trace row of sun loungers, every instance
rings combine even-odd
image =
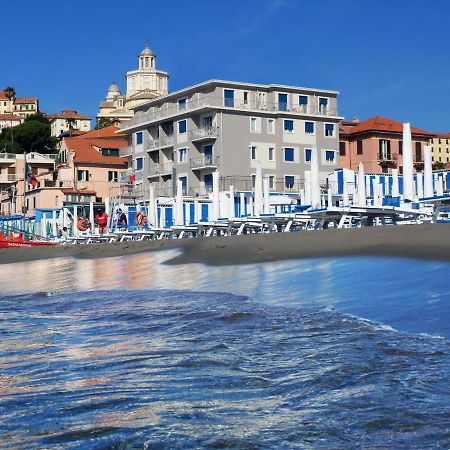
[[[423,211],[394,207],[370,207],[349,206],[305,211],[296,213],[282,214],[269,214],[256,217],[225,218],[210,222],[201,222],[194,224],[164,228],[153,227],[118,230],[112,233],[104,234],[81,234],[75,237],[70,237],[62,241],[62,245],[75,244],[89,244],[94,243],[136,241],[189,238],[202,236],[206,237],[239,235],[257,233],[287,232],[333,228],[346,228],[376,225],[394,225],[402,223],[419,223],[433,220],[432,210],[429,214]]]

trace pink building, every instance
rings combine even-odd
[[[359,163],[363,162],[365,171],[369,173],[391,173],[392,169],[398,169],[402,174],[402,154],[403,124],[388,118],[377,116],[362,122],[356,118],[351,122],[342,121],[340,128],[339,166],[341,167],[357,171]],[[414,165],[417,170],[423,169],[423,147],[435,134],[411,126]]]

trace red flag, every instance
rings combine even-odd
[[[34,187],[36,187],[38,183],[38,180],[35,174],[33,173],[31,168],[26,161],[26,158],[25,161],[25,167],[26,179],[27,183],[33,184],[31,185]]]

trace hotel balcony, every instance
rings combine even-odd
[[[0,163],[11,163],[15,162],[16,158],[16,154],[10,153],[0,153]]]
[[[9,184],[14,183],[19,180],[16,174],[0,174],[0,184]],[[22,179],[23,181],[23,176]]]
[[[211,127],[203,129],[191,130],[189,133],[189,137],[192,142],[199,142],[208,140],[215,139],[218,137],[218,128],[216,127]]]
[[[147,151],[149,152],[158,150],[164,148],[168,148],[173,147],[174,143],[174,137],[172,136],[166,136],[158,139],[154,139],[150,141],[147,147]]]
[[[213,169],[217,168],[219,162],[219,158],[218,156],[208,155],[203,155],[203,156],[196,158],[191,159],[190,162],[190,166],[191,170]]]
[[[282,115],[286,113],[312,117],[316,116],[338,118],[338,110],[329,106],[320,105],[316,102],[307,104],[289,103],[272,103],[264,101],[250,101],[245,102],[235,99],[226,99],[222,97],[213,97],[208,95],[204,95],[186,101],[185,107],[181,109],[176,104],[165,104],[160,107],[152,106],[146,112],[140,111],[136,112],[134,118],[124,123],[122,127],[123,131],[135,129],[156,122],[161,122],[170,118],[186,115],[186,113],[199,113],[213,109],[219,109],[236,110],[253,112],[265,111]]]
[[[128,157],[132,156],[133,151],[133,147],[132,146],[128,146],[119,149],[119,156],[122,157]]]
[[[393,156],[390,152],[379,152],[378,155],[378,163],[383,166],[390,166],[395,167],[397,164],[398,155],[394,154]]]
[[[162,164],[154,164],[150,165],[149,170],[147,177],[148,178],[156,177],[161,176],[165,176],[172,175],[173,165],[172,161],[168,163]]]

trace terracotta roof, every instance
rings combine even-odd
[[[4,91],[0,91],[0,100],[8,100]]]
[[[79,114],[77,111],[73,110],[64,110],[60,113],[50,114],[48,116],[49,119],[64,119],[69,118],[86,120],[90,120],[90,117],[86,116],[87,115]]]
[[[33,103],[37,103],[38,99],[37,97],[31,97],[27,98],[16,98],[14,103],[16,104]]]
[[[0,120],[15,121],[21,121],[22,119],[21,117],[11,114],[0,114]]]
[[[79,190],[68,188],[64,188],[60,191],[64,194],[77,194],[92,195],[96,195],[96,191],[90,190],[85,189]]]
[[[100,140],[102,139],[94,140],[82,139],[79,137],[68,137],[63,139],[69,149],[75,153],[75,162],[95,163],[109,165],[121,165],[126,166],[127,164],[122,157],[108,156],[104,156],[94,147],[105,148],[115,148],[117,147],[111,147],[111,140]],[[122,141],[122,145],[118,148],[128,145],[126,141]]]
[[[84,138],[91,138],[95,139],[100,138],[117,138],[122,139],[126,137],[128,135],[125,133],[118,133],[116,132],[120,130],[120,128],[113,125],[97,130],[91,130],[85,133],[81,136],[79,137]]]
[[[437,138],[439,138],[450,139],[450,133],[434,133]]]
[[[403,133],[403,123],[381,116],[376,116],[365,121],[361,122],[354,126],[350,126],[346,122],[341,128],[344,133],[353,134],[369,131],[379,131],[399,133]],[[417,135],[434,136],[434,134],[424,130],[411,126],[411,133]]]

